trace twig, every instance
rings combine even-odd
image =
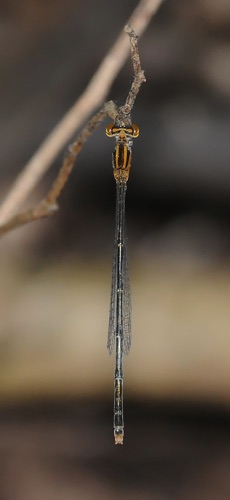
[[[126,36],[122,30],[115,43],[102,62],[85,91],[69,111],[46,139],[21,172],[12,187],[0,209],[0,224],[4,224],[14,212],[19,209],[21,205],[48,169],[54,159],[77,128],[79,128],[89,115],[93,113],[95,109],[101,106],[114,80],[125,61],[128,55],[129,47]],[[141,0],[128,21],[138,35],[140,36],[146,28],[152,17],[158,9],[163,0]],[[129,102],[125,105],[129,106]]]
[[[69,146],[69,150],[63,161],[63,163],[59,171],[58,175],[45,198],[33,208],[15,215],[4,224],[0,226],[0,237],[12,230],[29,222],[54,215],[58,209],[57,201],[73,169],[76,158],[90,135],[96,130],[103,119],[107,116],[108,112],[106,105],[96,114],[95,114],[82,131],[74,142]]]
[[[145,77],[144,72],[141,67],[140,59],[139,54],[137,43],[138,37],[130,25],[126,25],[124,31],[128,34],[130,39],[131,53],[131,57],[133,65],[134,74],[134,78],[132,83],[131,88],[128,94],[125,104],[119,108],[117,113],[116,122],[121,126],[125,126],[131,124],[131,118],[130,114],[135,102],[137,96],[141,87],[142,83],[146,81]]]

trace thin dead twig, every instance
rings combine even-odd
[[[33,221],[46,217],[50,217],[56,213],[58,209],[58,199],[65,185],[66,184],[73,169],[76,158],[90,135],[97,129],[101,122],[107,115],[106,105],[97,113],[96,113],[84,128],[75,141],[69,146],[69,150],[63,161],[63,163],[56,178],[47,194],[45,198],[40,201],[34,208],[27,210],[16,215],[10,219],[4,224],[0,226],[0,236],[2,236],[10,231],[27,223]]]
[[[49,135],[30,160],[19,175],[8,194],[0,209],[0,224],[4,224],[14,212],[19,209],[21,205],[48,169],[54,159],[72,135],[95,109],[101,106],[114,80],[125,61],[128,55],[129,45],[123,31],[122,30],[115,43],[102,62],[85,91],[69,111],[55,128]],[[139,36],[144,32],[152,17],[158,9],[163,0],[141,0],[130,17],[128,22]]]
[[[126,25],[124,31],[129,35],[131,50],[131,57],[133,65],[134,74],[134,78],[132,83],[131,88],[128,94],[125,104],[118,109],[118,114],[116,120],[120,126],[125,126],[131,123],[131,118],[130,114],[135,102],[137,96],[141,87],[142,83],[146,81],[145,77],[144,72],[141,67],[140,59],[139,54],[137,43],[138,37],[130,25]]]

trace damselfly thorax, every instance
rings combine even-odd
[[[111,124],[106,128],[106,135],[109,137],[115,137],[116,141],[116,146],[113,155],[113,171],[116,182],[120,181],[125,183],[128,181],[131,165],[132,150],[131,150],[133,142],[132,139],[138,137],[139,133],[139,129],[136,125],[132,125],[127,127],[119,127],[115,125]]]

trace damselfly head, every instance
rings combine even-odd
[[[116,136],[122,138],[120,139],[124,139],[126,136],[129,137],[135,138],[139,136],[139,128],[137,125],[133,124],[129,126],[125,127],[120,127],[112,123],[113,124],[109,124],[106,128],[106,134],[108,137],[112,137]]]

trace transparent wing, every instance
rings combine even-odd
[[[126,185],[117,183],[116,214],[116,221],[113,256],[112,279],[110,306],[109,323],[107,347],[110,355],[112,353],[115,342],[116,332],[119,323],[119,329],[122,333],[123,341],[124,353],[128,355],[131,345],[131,299],[129,278],[128,271],[127,241],[125,225],[125,201]],[[119,292],[121,297],[118,299]]]
[[[116,256],[117,248],[117,239],[115,234],[114,249],[113,256],[112,277],[111,294],[110,301],[109,324],[108,332],[107,347],[110,356],[112,352],[114,347],[115,341],[116,326],[117,310],[117,260]]]
[[[130,285],[128,267],[127,239],[126,230],[125,231],[124,243],[123,262],[123,308],[122,306],[123,314],[123,329],[124,351],[127,356],[131,347],[131,298]]]

